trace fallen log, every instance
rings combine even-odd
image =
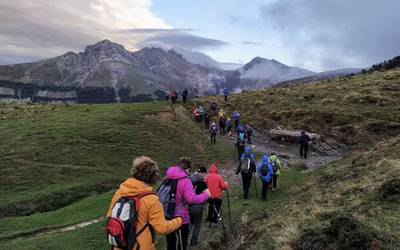
[[[278,129],[270,129],[269,131],[269,135],[272,140],[277,140],[281,141],[286,142],[298,143],[301,135],[301,131],[280,130]],[[312,142],[315,142],[319,140],[321,136],[315,133],[310,133],[306,132],[306,133],[310,138]]]

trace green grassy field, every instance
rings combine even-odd
[[[400,138],[400,70],[392,70],[332,81],[246,93],[232,96],[231,101],[225,105],[220,97],[203,98],[188,105],[188,109],[199,104],[206,105],[214,99],[228,112],[238,109],[242,114],[245,121],[251,121],[256,127],[266,129],[278,126],[290,129],[305,129],[320,133],[325,137],[333,137],[347,146],[351,145],[352,152],[347,158],[339,160],[313,172],[305,171],[294,164],[282,171],[278,192],[270,193],[267,203],[254,196],[254,186],[251,197],[248,201],[241,200],[241,188],[234,185],[230,191],[230,200],[234,233],[228,249],[400,249],[400,243]],[[181,155],[191,156],[197,166],[209,164],[217,160],[224,165],[232,164],[236,152],[230,140],[218,140],[217,146],[210,144],[200,125],[191,121],[182,107],[177,106],[173,109],[164,102],[142,104],[108,105],[43,106],[35,105],[0,105],[0,160],[2,180],[0,184],[0,248],[31,249],[108,249],[103,232],[104,220],[76,230],[64,232],[58,230],[67,226],[104,217],[113,191],[128,175],[133,158],[143,154],[154,158],[163,169],[176,162]],[[201,249],[223,249],[222,230],[203,227]],[[164,237],[158,239],[158,249],[164,249]],[[222,207],[227,222],[227,201]]]

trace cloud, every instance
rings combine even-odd
[[[365,66],[400,54],[400,34],[399,30],[400,24],[400,5],[398,0],[387,0],[383,2],[371,0],[323,0],[282,0],[262,5],[260,9],[264,21],[273,30],[274,35],[293,56],[298,58],[313,67],[322,69],[351,66]]]
[[[225,42],[193,35],[189,33],[195,31],[191,29],[174,29],[150,11],[151,0],[115,0],[111,1],[105,0],[65,0],[61,1],[45,0],[19,0],[17,1],[0,1],[0,64],[16,63],[30,61],[48,57],[58,56],[68,51],[81,51],[86,45],[95,43],[106,38],[122,44],[128,49],[135,50],[149,44],[163,43],[169,46],[177,46],[189,49],[223,46]]]
[[[251,41],[243,41],[242,44],[245,45],[252,45],[257,46],[265,44],[263,42]]]
[[[142,40],[137,45],[141,47],[152,46],[157,46],[176,47],[191,50],[199,50],[209,48],[216,48],[228,45],[228,43],[224,41],[215,39],[207,38],[188,33],[195,30],[189,29],[131,29],[124,32],[126,33],[130,33],[133,35],[142,34]]]

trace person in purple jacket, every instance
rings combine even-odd
[[[188,243],[189,229],[190,217],[188,207],[187,205],[198,204],[204,203],[209,199],[210,193],[208,189],[204,190],[200,195],[196,195],[193,185],[191,181],[188,177],[192,164],[192,160],[187,157],[182,157],[176,166],[169,167],[166,173],[166,178],[170,180],[178,180],[176,195],[175,217],[182,217],[182,226],[176,231],[168,235],[167,236],[167,250],[186,250]]]

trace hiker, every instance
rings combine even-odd
[[[218,105],[217,104],[214,100],[210,105],[210,109],[215,113],[217,109]]]
[[[228,101],[229,92],[230,91],[226,88],[225,87],[223,91],[225,103],[226,102]]]
[[[307,159],[307,154],[310,140],[311,140],[309,136],[304,132],[306,131],[302,131],[301,133],[300,140],[299,145],[300,143],[300,154],[301,158]]]
[[[281,173],[280,174],[281,166],[281,162],[279,158],[276,154],[275,152],[271,152],[270,158],[270,162],[272,166],[273,170],[272,183],[272,191],[275,191],[277,188],[277,184],[278,178]]]
[[[226,133],[229,134],[227,135],[231,137],[232,135],[232,123],[230,118],[227,118],[225,126],[226,126]]]
[[[205,129],[208,131],[210,126],[210,118],[208,114],[206,113],[204,116]]]
[[[253,129],[248,123],[246,127],[247,142],[250,146],[251,145],[253,144],[252,141],[252,139]]]
[[[108,218],[106,228],[107,237],[114,250],[123,248],[121,244],[118,249],[117,242],[124,241],[129,248],[127,249],[155,249],[154,233],[166,235],[178,229],[182,224],[182,218],[177,217],[167,221],[164,216],[163,207],[159,200],[158,196],[153,191],[153,187],[159,179],[159,170],[157,164],[148,157],[142,156],[137,158],[133,161],[133,165],[130,177],[122,183],[114,195],[107,213]],[[135,204],[137,217],[136,221],[132,219],[130,226],[136,230],[134,232],[121,229],[120,218],[118,209],[123,203],[125,197],[135,197]],[[115,233],[118,229],[122,230],[124,235],[129,238],[122,240],[116,233],[113,238],[113,232]],[[133,213],[128,216],[134,216]],[[134,236],[136,232],[136,238]]]
[[[186,103],[188,95],[188,90],[186,87],[182,93],[182,98],[184,105]]]
[[[190,226],[191,224],[190,230],[192,233],[190,244],[191,246],[195,246],[198,245],[199,237],[201,228],[201,224],[204,210],[205,206],[205,203],[191,205],[189,205],[190,219]],[[190,178],[194,187],[196,195],[198,195],[208,188],[205,181],[205,177],[207,173],[207,171],[205,167],[199,167],[197,170]]]
[[[200,123],[201,122],[204,120],[205,112],[204,108],[201,106],[199,106],[200,119]]]
[[[201,116],[198,108],[195,108],[193,112],[193,116],[195,121],[198,122],[202,121],[201,120]]]
[[[261,197],[264,202],[267,198],[268,190],[270,184],[272,180],[273,173],[273,169],[269,159],[268,155],[264,155],[262,159],[259,163],[257,167],[257,172],[259,176],[262,183],[262,192]]]
[[[243,134],[245,137],[246,135],[246,131],[245,127],[241,124],[239,124],[236,128],[237,136],[240,136],[238,135]]]
[[[168,89],[167,91],[166,89],[165,94],[166,101],[169,101],[170,93]]]
[[[222,108],[218,113],[218,116],[219,118],[227,116],[226,115],[225,113]]]
[[[172,91],[171,94],[170,99],[171,97],[172,104],[175,104],[178,97],[178,93],[176,91]]]
[[[242,155],[245,151],[245,146],[246,142],[245,144],[244,134],[243,134],[237,138],[236,146],[238,151],[238,158],[240,162],[240,160]]]
[[[216,144],[216,137],[218,130],[217,125],[213,122],[211,125],[209,130],[210,134],[210,140],[212,143]]]
[[[219,118],[219,122],[220,134],[222,135],[226,134],[225,133],[226,120],[224,116],[222,116]]]
[[[223,191],[228,189],[228,183],[224,180],[222,176],[218,174],[217,166],[214,164],[212,164],[209,169],[209,173],[206,178],[206,183],[211,195],[208,201],[209,205],[208,215],[207,218],[207,222],[209,222],[209,227],[211,228],[213,224],[215,224],[214,225],[218,223],[218,215],[220,212],[221,204],[222,206]]]
[[[188,242],[190,217],[189,212],[187,206],[194,204],[201,204],[208,200],[210,193],[208,189],[204,190],[201,194],[197,195],[196,194],[192,183],[188,177],[192,164],[192,160],[186,157],[182,157],[176,166],[169,167],[166,173],[166,179],[169,180],[177,181],[176,192],[175,214],[176,218],[178,216],[182,217],[182,225],[179,229],[172,233],[167,235],[167,250],[176,250],[181,249],[186,250]]]
[[[236,175],[240,173],[242,177],[243,191],[244,192],[243,197],[244,199],[248,199],[248,195],[251,184],[253,173],[255,173],[256,169],[255,162],[255,158],[253,154],[251,153],[251,149],[249,146],[245,146],[245,151],[241,156],[238,167],[237,166]]]
[[[240,113],[236,111],[235,110],[232,114],[232,118],[234,122],[235,127],[235,131],[239,125],[240,121]]]

